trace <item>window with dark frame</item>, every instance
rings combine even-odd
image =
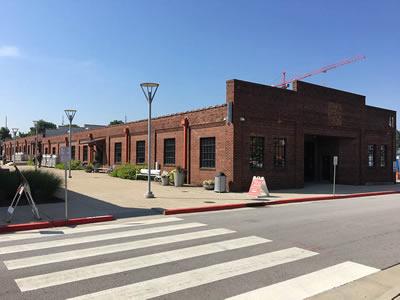
[[[200,138],[200,168],[215,168],[215,137],[209,137],[207,138]]]
[[[287,146],[286,138],[274,138],[274,167],[277,168],[285,168],[287,163],[286,162],[286,144]]]
[[[56,147],[52,147],[52,155],[55,155],[56,153]]]
[[[88,146],[83,146],[83,151],[82,153],[83,157],[83,161],[87,161],[88,159]]]
[[[115,143],[114,146],[114,163],[121,163],[122,161],[122,143],[118,142],[120,143]]]
[[[255,169],[260,169],[264,167],[264,137],[255,136],[251,136],[250,139],[250,153],[249,162],[250,168]]]
[[[380,167],[384,168],[385,166],[386,168],[387,156],[387,145],[380,145]]]
[[[375,166],[375,145],[371,144],[369,145],[368,146],[368,167],[372,168],[373,167]]]
[[[164,165],[175,165],[175,138],[167,138],[169,139],[164,139]]]
[[[145,162],[145,141],[137,141],[136,144],[136,163],[139,164],[144,164]]]
[[[74,160],[75,159],[75,155],[76,151],[75,152],[76,147],[75,146],[71,146],[71,159]]]

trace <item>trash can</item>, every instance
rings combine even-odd
[[[221,193],[226,192],[226,176],[224,173],[220,172],[215,176],[214,192]]]

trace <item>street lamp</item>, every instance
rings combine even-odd
[[[14,154],[13,152],[14,158],[12,160],[15,162],[16,155],[15,157],[16,149],[16,136],[19,129],[17,128],[12,128],[12,131],[14,139]]]
[[[71,136],[71,127],[73,119],[76,113],[76,110],[71,109],[68,109],[64,110],[67,117],[69,121],[69,140],[68,138],[69,144],[69,178],[72,178],[71,173],[71,143],[72,145]]]
[[[151,190],[151,105],[155,95],[160,84],[156,83],[152,83],[146,82],[148,83],[141,83],[140,85],[143,92],[148,102],[148,191],[145,195],[146,198],[154,198],[154,195]]]
[[[37,167],[38,161],[37,163],[38,157],[38,130],[37,125],[38,127],[38,121],[33,121],[33,122],[35,129],[35,136],[36,134],[35,143],[35,149],[34,153],[35,157],[34,156],[35,166],[35,171],[37,171]]]

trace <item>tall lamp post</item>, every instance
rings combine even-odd
[[[140,85],[143,92],[148,102],[148,190],[146,194],[145,195],[146,198],[154,198],[154,195],[151,190],[151,105],[155,95],[160,84],[156,83],[147,82],[145,83],[141,83]]]
[[[16,155],[15,157],[16,149],[16,136],[19,129],[17,128],[12,128],[12,131],[14,139],[14,149],[13,154],[14,158],[12,160],[15,162]]]
[[[73,119],[76,113],[76,110],[71,109],[67,109],[65,110],[64,110],[67,117],[69,121],[69,139],[68,137],[69,144],[68,142],[69,147],[69,151],[70,155],[69,160],[69,178],[72,178],[71,171],[71,154],[72,156],[71,147],[72,142],[71,139],[71,128]]]
[[[35,166],[35,171],[37,171],[38,159],[38,130],[37,125],[38,127],[38,121],[33,121],[33,122],[35,129],[35,136],[36,134],[35,143],[35,149],[34,153],[35,157],[34,156]]]

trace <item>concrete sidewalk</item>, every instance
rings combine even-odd
[[[253,198],[245,193],[216,193],[212,191],[208,191],[201,187],[184,187],[162,186],[158,183],[153,182],[152,189],[157,198],[147,199],[143,197],[147,189],[147,181],[139,181],[125,180],[98,173],[86,173],[82,171],[72,171],[72,178],[68,179],[69,199],[69,218],[113,214],[116,218],[158,214],[167,209],[212,206],[229,204],[252,203],[260,201],[273,201],[286,199],[323,196],[331,195],[332,186],[328,184],[318,184],[308,185],[302,189],[279,190],[271,192],[271,197],[260,199]],[[345,195],[359,193],[382,191],[400,191],[400,185],[391,185],[369,186],[357,186],[337,185],[336,191],[337,195]],[[64,202],[48,204],[42,204],[38,205],[40,212],[45,220],[55,220],[64,218]],[[13,223],[27,222],[33,220],[29,207],[17,207]],[[47,168],[42,168],[42,170],[55,173],[63,178],[64,174],[63,170]],[[0,225],[4,224],[5,207],[1,207],[0,212]],[[63,192],[58,196],[63,200]],[[19,167],[23,169],[32,167]]]
[[[389,300],[400,299],[400,265],[398,265],[360,279],[342,286],[307,299],[312,300],[344,300],[351,299],[356,300],[360,299],[367,300]]]

